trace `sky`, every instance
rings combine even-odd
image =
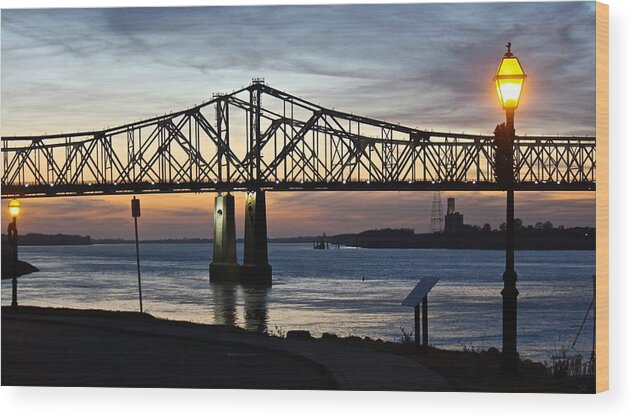
[[[1,135],[25,135],[99,129],[189,107],[212,96],[213,92],[230,92],[248,84],[255,77],[264,77],[267,84],[324,106],[425,129],[489,134],[504,117],[497,101],[491,78],[509,40],[529,77],[516,118],[516,133],[595,135],[595,39],[593,2],[543,3],[415,4],[315,6],[1,10]],[[423,233],[429,229],[432,193],[279,192],[267,194],[269,236],[274,237],[354,232],[369,228],[407,227]],[[103,238],[132,237],[129,196],[110,197],[46,198],[23,200],[22,232],[71,233]],[[206,194],[143,195],[142,237],[150,238],[212,237],[212,194]],[[529,224],[548,220],[557,225],[594,226],[594,193],[588,192],[516,193],[516,216]],[[505,199],[503,193],[444,193],[456,197],[457,209],[465,214],[465,223],[498,225],[504,221]],[[241,236],[243,193],[237,193],[238,236]]]

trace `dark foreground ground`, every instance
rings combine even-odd
[[[2,385],[73,386],[176,387],[235,388],[294,388],[327,389],[336,388],[336,384],[329,371],[314,362],[281,352],[196,338],[176,337],[154,331],[149,326],[143,334],[90,324],[80,325],[61,322],[56,314],[46,321],[30,319],[22,313],[5,317],[6,309],[2,310]],[[148,320],[138,315],[134,321],[144,325]]]
[[[205,325],[159,319],[140,313],[25,307],[14,308],[2,307],[2,385],[52,386],[164,387],[175,388],[335,389],[358,390],[516,392],[594,393],[593,380],[578,381],[550,378],[544,365],[524,360],[516,377],[505,377],[499,370],[500,356],[499,352],[450,351],[431,348],[425,352],[411,344],[386,342],[355,337],[339,338],[331,334],[320,338],[283,338],[249,332],[233,327]]]
[[[480,392],[565,393],[574,393],[591,394],[595,393],[595,382],[594,377],[581,378],[552,377],[543,363],[526,360],[521,361],[516,374],[510,376],[500,371],[501,353],[496,350],[479,352],[474,350],[453,351],[430,348],[426,351],[409,344],[385,342],[381,343],[369,340],[362,340],[358,338],[345,338],[349,339],[357,339],[358,343],[380,350],[410,358],[446,378],[451,388],[455,391]]]
[[[235,328],[163,320],[137,313],[22,307],[16,309],[2,307],[2,385],[216,388],[297,389],[399,390],[444,391],[450,390],[445,379],[408,358],[340,342],[309,339],[285,339],[248,332]]]

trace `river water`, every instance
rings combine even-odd
[[[269,244],[269,256],[273,271],[273,288],[263,289],[209,285],[208,267],[212,251],[212,244],[141,244],[141,255],[144,310],[156,316],[204,323],[233,324],[253,330],[267,330],[273,333],[295,329],[308,329],[316,336],[327,331],[341,336],[354,335],[397,341],[413,330],[413,309],[399,304],[422,276],[435,276],[441,278],[429,295],[429,332],[431,345],[446,348],[486,349],[492,346],[501,347],[501,295],[504,252],[491,250],[397,249],[364,249],[346,248],[314,251],[311,244],[275,244]],[[20,248],[20,258],[37,266],[41,271],[19,279],[19,301],[21,305],[119,310],[138,310],[138,295],[134,244],[79,246],[33,246]],[[519,280],[518,349],[522,357],[545,361],[554,353],[555,345],[571,345],[592,299],[595,251],[517,251],[516,270]],[[593,312],[591,312],[574,349],[587,356],[592,347]],[[11,281],[2,281],[2,305],[11,304]],[[243,254],[239,243],[238,254]]]

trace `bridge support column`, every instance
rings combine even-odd
[[[268,261],[268,251],[267,228],[266,212],[265,191],[260,190],[247,192],[245,200],[245,219],[244,242],[244,259],[240,276],[243,281],[261,284],[270,286],[272,281],[272,269]]]
[[[229,192],[224,195],[220,194],[215,198],[214,207],[214,235],[213,258],[210,268],[210,281],[233,280],[237,279],[238,269],[236,253],[235,203],[235,199]]]

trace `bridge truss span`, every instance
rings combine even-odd
[[[214,95],[213,99],[195,107],[166,115],[99,131],[23,137],[2,136],[3,171],[2,176],[2,197],[35,197],[103,194],[222,191],[255,189],[282,190],[500,190],[494,173],[495,148],[492,136],[446,133],[421,130],[323,107],[256,81],[248,87],[229,94]],[[514,145],[516,190],[595,190],[596,139],[592,137],[525,136],[517,138]]]

